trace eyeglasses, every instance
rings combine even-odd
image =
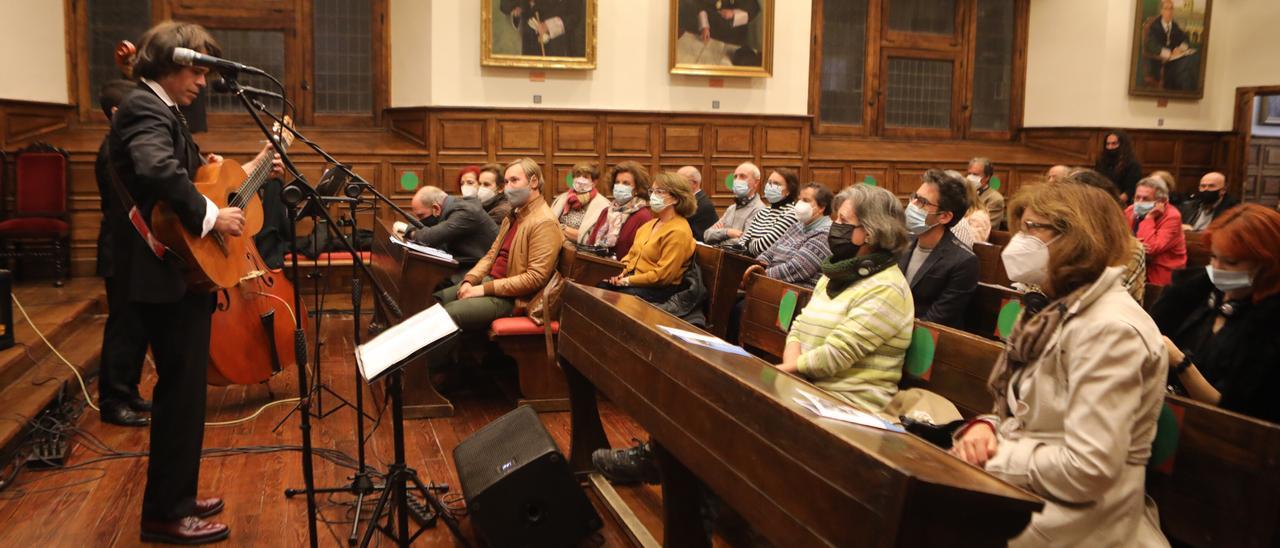
[[[1035,230],[1050,230],[1056,232],[1061,232],[1058,228],[1051,224],[1033,222],[1028,220],[1022,221],[1025,231],[1029,232]]]
[[[655,187],[650,190],[650,194],[653,195],[671,196],[671,192],[663,188]]]
[[[912,203],[913,202],[922,207],[931,206],[938,207],[938,204],[932,203],[927,199],[917,193],[913,193],[909,199]]]

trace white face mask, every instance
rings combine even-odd
[[[1221,291],[1226,292],[1250,288],[1252,285],[1252,274],[1248,271],[1238,271],[1226,270],[1215,268],[1211,265],[1206,265],[1206,269],[1209,277],[1214,286]]]
[[[814,213],[813,206],[807,202],[803,201],[798,201],[794,203],[793,214],[798,221],[802,224],[807,223],[812,220]]]
[[[487,187],[479,187],[476,193],[477,196],[482,202],[487,203],[496,196],[496,192],[494,189]]]
[[[478,189],[478,185],[470,184],[464,184],[461,188],[461,193],[464,198],[476,197]]]
[[[973,174],[969,174],[965,176],[967,180],[975,189],[980,187],[982,179],[980,175]]]
[[[1011,281],[1038,286],[1043,286],[1048,279],[1048,268],[1050,256],[1048,244],[1036,237],[1023,232],[1014,235],[1002,253],[1002,260],[1008,276]]]
[[[577,193],[582,194],[589,193],[593,187],[591,180],[586,177],[578,177],[573,180],[573,190]]]

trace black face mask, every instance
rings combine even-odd
[[[829,247],[832,252],[831,262],[836,262],[852,258],[857,255],[861,246],[853,243],[851,240],[855,225],[837,222],[831,225],[828,237],[828,241]]]
[[[1196,194],[1196,198],[1202,205],[1210,205],[1216,203],[1219,199],[1221,195],[1221,191],[1216,190],[1212,191],[1203,191]]]
[[[424,226],[431,227],[436,225],[440,220],[440,216],[430,215],[420,218],[419,220]]]
[[[1104,149],[1103,154],[1105,158],[1109,159],[1113,159],[1118,158],[1121,149],[1117,148],[1115,149]]]

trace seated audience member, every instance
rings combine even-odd
[[[664,303],[680,290],[684,273],[695,251],[696,243],[686,218],[696,211],[696,201],[687,180],[677,174],[663,172],[655,178],[650,193],[649,206],[656,217],[640,227],[630,251],[622,260],[624,267],[623,272],[603,282],[602,287],[634,295],[649,302],[659,304]]]
[[[1172,192],[1177,187],[1176,182],[1171,172],[1163,170],[1156,170],[1151,173],[1149,177],[1155,177],[1165,182],[1167,188]]]
[[[1008,546],[1168,546],[1145,492],[1146,467],[1163,402],[1167,368],[1165,352],[1158,328],[1120,283],[1127,250],[1117,244],[1128,236],[1121,211],[1104,192],[1076,184],[1040,184],[1023,187],[1010,205],[1010,218],[1015,234],[1001,256],[1011,280],[1043,287],[1051,303],[1035,313],[1025,312],[1016,323],[1005,348],[991,374],[989,386],[995,395],[994,414],[976,418],[958,432],[952,453],[998,477],[1045,499],[1045,509],[1032,515],[1030,525]]]
[[[801,190],[793,210],[796,221],[778,240],[774,245],[756,258],[760,264],[749,267],[742,278],[744,283],[753,272],[761,272],[767,277],[812,288],[821,276],[821,265],[831,254],[827,240],[827,234],[832,222],[829,212],[833,196],[832,192],[823,184],[814,182],[807,185]]]
[[[1172,271],[1185,268],[1187,259],[1186,244],[1179,211],[1170,205],[1168,188],[1161,179],[1150,177],[1139,181],[1135,189],[1134,202],[1125,211],[1127,225],[1145,247],[1147,285],[1167,286],[1172,282]]]
[[[870,411],[881,410],[897,392],[906,350],[910,343],[914,320],[912,296],[906,280],[896,265],[896,256],[904,251],[909,241],[899,199],[886,189],[857,183],[842,191],[843,201],[829,232],[829,244],[832,254],[822,265],[822,275],[807,305],[793,321],[779,369],[808,379],[815,385],[860,408]]]
[[[750,221],[762,210],[766,207],[759,197],[760,183],[760,169],[748,161],[736,167],[734,174],[733,191],[736,203],[730,205],[715,224],[704,233],[704,242],[713,245],[734,245],[738,243]]]
[[[979,262],[977,256],[958,241],[950,229],[962,220],[961,216],[969,207],[965,194],[965,183],[936,169],[927,171],[923,176],[923,182],[911,198],[905,212],[905,226],[915,239],[898,261],[898,265],[905,275],[912,293],[915,319],[932,322],[960,329],[964,328],[964,314],[979,281]]]
[[[772,171],[765,183],[763,194],[768,207],[759,211],[748,224],[740,241],[749,256],[756,257],[772,246],[797,220],[792,212],[799,189],[799,176],[793,169],[779,168]]]
[[[1059,164],[1051,167],[1046,171],[1045,178],[1047,182],[1057,182],[1067,177],[1071,169],[1069,166]]]
[[[478,202],[449,196],[442,190],[433,186],[423,186],[415,194],[411,203],[412,212],[426,227],[415,229],[410,227],[404,234],[405,238],[421,244],[440,249],[452,254],[461,268],[470,269],[484,256],[495,240],[498,228],[484,211]]]
[[[964,182],[966,201],[969,205],[969,209],[964,215],[963,222],[957,223],[950,229],[962,245],[971,250],[975,242],[988,242],[992,228],[989,214],[978,198],[977,185],[955,170],[947,170],[943,172],[948,176]]]
[[[468,170],[477,169],[473,166],[464,169],[459,178],[461,193],[464,198],[477,200],[497,226],[501,226],[502,222],[510,213],[512,208],[503,191],[503,168],[496,164],[485,164],[475,173],[468,177]]]
[[[541,192],[544,182],[540,167],[532,159],[524,158],[510,163],[505,171],[504,195],[515,210],[504,221],[488,251],[466,275],[461,283],[436,293],[435,297],[464,332],[484,332],[495,318],[511,316],[514,312],[537,308],[535,301],[542,298],[542,290],[554,273],[563,242],[563,235]]]
[[[989,159],[981,157],[977,157],[970,160],[967,170],[967,179],[976,186],[980,203],[987,209],[991,226],[998,229],[1004,224],[1005,216],[1005,198],[1000,192],[990,187],[990,181],[994,173],[994,167]]]
[[[649,173],[638,162],[624,161],[615,166],[606,179],[606,186],[612,190],[612,203],[595,218],[585,218],[579,232],[578,244],[608,249],[613,257],[624,257],[632,247],[635,235],[640,226],[652,219],[653,215],[648,206],[650,179]]]
[[[1276,327],[1280,322],[1280,213],[1257,204],[1246,204],[1223,212],[1209,227],[1203,236],[1213,256],[1206,269],[1190,272],[1164,291],[1151,313],[1165,335],[1171,374],[1179,387],[1193,399],[1268,421],[1280,423],[1280,399],[1274,391],[1280,383],[1280,339],[1276,335]]]
[[[700,242],[704,241],[706,231],[716,223],[718,218],[714,204],[702,187],[702,176],[699,170],[693,166],[685,166],[679,169],[677,173],[683,176],[688,180],[696,198],[697,204],[695,213],[688,218],[695,239]]]
[[[1192,195],[1190,200],[1183,203],[1180,211],[1185,229],[1196,231],[1204,230],[1209,226],[1213,219],[1239,204],[1239,201],[1225,192],[1225,176],[1218,172],[1211,172],[1204,175],[1199,184],[1199,191]]]
[[[552,213],[556,216],[566,240],[576,243],[584,219],[597,219],[600,213],[609,208],[609,200],[598,191],[599,169],[595,162],[581,162],[572,167],[572,175],[573,181],[570,189],[556,197],[551,206]]]
[[[1129,240],[1129,259],[1125,266],[1122,282],[1136,302],[1143,303],[1145,294],[1146,278],[1146,258],[1145,245],[1135,236],[1131,236]],[[1125,209],[1124,201],[1117,187],[1103,175],[1089,168],[1072,168],[1068,178],[1058,182],[1081,184],[1093,187],[1103,191],[1114,200],[1118,208]]]
[[[1104,140],[1104,148],[1093,169],[1105,176],[1115,184],[1120,192],[1122,202],[1126,204],[1131,201],[1137,181],[1142,178],[1142,168],[1134,154],[1131,139],[1123,130],[1113,130],[1106,134]]]

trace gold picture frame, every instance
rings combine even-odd
[[[670,0],[669,66],[670,74],[767,78],[772,76],[774,36],[774,0]],[[744,24],[734,25],[742,19],[746,20]]]
[[[596,63],[597,0],[542,0],[537,3],[535,16],[529,17],[527,11],[532,3],[528,0],[481,0],[481,65],[488,67],[514,67],[581,70],[595,70]],[[524,54],[524,49],[539,48],[533,55]],[[543,29],[551,27],[547,33],[536,31],[540,22]],[[546,16],[546,22],[541,21],[542,16]]]

